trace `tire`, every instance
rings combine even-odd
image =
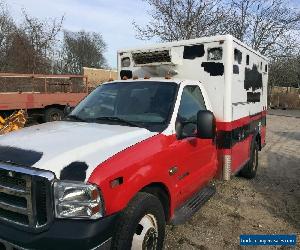
[[[63,110],[56,108],[49,108],[47,109],[46,110],[44,116],[44,121],[47,122],[59,121],[60,120],[64,117],[64,113]]]
[[[249,162],[243,167],[239,173],[239,175],[245,178],[250,179],[254,178],[256,175],[257,170],[258,166],[258,146],[257,142],[254,137],[254,140],[251,146],[251,154]]]
[[[131,249],[138,250],[158,250],[162,249],[165,235],[165,217],[163,208],[161,203],[157,197],[151,194],[139,192],[132,200],[127,207],[121,214],[117,224],[113,238],[111,250],[127,250]]]

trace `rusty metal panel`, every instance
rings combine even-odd
[[[77,105],[88,93],[0,93],[0,110],[9,110],[28,109],[32,109],[43,108],[47,106],[56,104],[61,105],[65,105],[69,104],[72,107]]]
[[[0,110],[36,109],[55,104],[62,105],[67,105],[74,106],[87,95],[89,88],[88,80],[86,76],[80,75],[51,75],[29,74],[0,73]]]
[[[24,74],[4,73],[0,73],[0,92],[41,92],[45,93],[50,92],[50,93],[61,92],[70,92],[74,93],[87,92],[88,90],[88,80],[86,76],[80,75],[52,75],[30,74]]]

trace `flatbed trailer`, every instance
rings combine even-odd
[[[88,93],[88,79],[86,76],[76,75],[48,75],[26,74],[20,74],[0,73],[0,112],[5,115],[10,114],[14,111],[22,109],[27,111],[30,117],[41,117],[45,122],[59,120],[63,117],[63,111],[66,106],[75,107]]]

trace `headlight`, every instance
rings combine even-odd
[[[78,182],[60,181],[55,181],[54,184],[55,213],[57,218],[74,218],[93,219],[97,219],[103,216],[104,208],[102,198],[99,189],[95,185]]]

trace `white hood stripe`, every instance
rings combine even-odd
[[[61,175],[61,171],[73,163],[83,163],[87,165],[85,180],[87,180],[95,168],[104,161],[121,151],[153,136],[157,134],[142,128],[116,125],[110,125],[93,123],[67,122],[62,121],[43,124],[23,129],[0,137],[0,146],[13,147],[22,149],[28,151],[42,152],[43,154],[40,160],[33,164],[33,167],[54,172],[58,179]]]

